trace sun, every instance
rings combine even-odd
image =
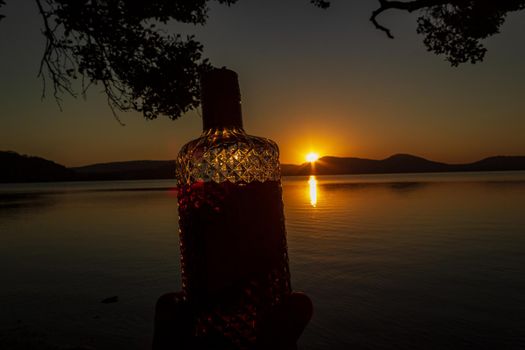
[[[316,162],[319,158],[319,155],[317,153],[311,152],[306,155],[306,160],[311,163],[312,163]]]

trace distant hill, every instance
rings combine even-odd
[[[64,166],[45,159],[38,157],[23,155],[10,151],[0,151],[0,182],[32,182],[39,181],[43,182],[56,181],[64,181],[73,180],[75,177],[75,173]]]
[[[325,175],[351,174],[406,173],[443,172],[476,171],[495,171],[518,170],[525,170],[525,156],[499,156],[487,158],[474,163],[460,164],[450,164],[431,161],[424,158],[406,154],[397,154],[382,160],[377,160],[348,157],[322,157],[313,165],[309,163],[305,163],[298,165],[282,164],[282,171],[283,175],[308,175],[312,174]]]
[[[518,170],[525,170],[525,156],[494,156],[496,157],[490,157],[473,163],[461,165],[457,167],[463,171],[495,171]]]
[[[139,161],[131,161],[104,163],[89,165],[80,167],[70,168],[72,170],[77,174],[77,179],[88,180],[122,180],[145,179],[171,179],[175,178],[175,161],[170,160],[168,161],[141,160]]]
[[[175,164],[174,160],[161,161],[147,160],[103,163],[71,168],[67,168],[61,165],[42,158],[26,156],[9,151],[0,152],[0,165],[2,169],[0,173],[0,182],[34,182],[39,181],[116,180],[157,179],[175,179]],[[313,166],[309,163],[304,163],[300,165],[283,164],[281,168],[283,176],[306,175],[314,174],[321,175],[405,173],[444,172],[475,171],[492,171],[525,170],[525,156],[502,156],[490,157],[473,163],[461,164],[451,164],[436,162],[408,154],[397,154],[382,160],[378,160],[350,157],[322,157]]]

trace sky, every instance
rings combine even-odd
[[[417,15],[394,11],[383,14],[380,19],[397,37],[392,41],[369,22],[370,12],[379,5],[376,0],[334,1],[328,11],[315,8],[306,0],[241,0],[232,7],[212,3],[208,24],[203,27],[191,27],[170,23],[166,29],[173,33],[193,33],[204,46],[204,54],[216,66],[225,66],[238,72],[242,93],[244,126],[248,133],[273,139],[280,145],[282,163],[302,163],[310,151],[325,155],[382,159],[397,153],[408,153],[439,161],[455,163],[475,161],[492,155],[525,155],[525,11],[510,15],[499,34],[485,41],[488,52],[484,62],[452,68],[443,58],[427,52],[416,30]],[[0,24],[0,150],[11,150],[23,154],[40,156],[68,166],[77,166],[102,162],[149,159],[174,159],[183,144],[199,136],[202,128],[199,113],[193,110],[174,122],[165,117],[150,122],[137,113],[119,113],[123,126],[114,118],[99,88],[91,88],[86,99],[64,96],[62,112],[50,93],[42,100],[42,83],[37,74],[45,40],[41,34],[42,25],[33,0],[7,0],[6,17]]]

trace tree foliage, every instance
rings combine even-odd
[[[47,41],[40,67],[40,76],[45,80],[49,76],[56,99],[65,92],[74,95],[73,83],[77,78],[82,80],[82,94],[93,83],[102,85],[111,107],[120,111],[137,110],[150,120],[164,114],[174,119],[199,104],[199,74],[210,67],[208,61],[202,57],[203,46],[191,36],[168,35],[157,29],[156,25],[172,19],[183,23],[204,24],[207,17],[206,0],[172,1],[163,0],[143,1],[123,1],[117,0],[101,1],[35,0],[44,20],[44,34]]]
[[[239,0],[150,0],[146,1],[110,0],[34,0],[43,20],[43,33],[46,43],[40,66],[39,75],[44,83],[44,93],[50,87],[58,102],[64,93],[73,95],[84,94],[92,84],[102,85],[112,111],[140,111],[146,119],[154,119],[161,115],[176,119],[189,110],[200,104],[199,75],[212,67],[203,54],[203,46],[193,36],[169,35],[159,29],[157,25],[171,21],[201,25],[207,24],[209,2],[214,1],[230,6]],[[498,33],[508,13],[524,9],[525,0],[411,0],[407,1],[379,0],[379,6],[372,14],[370,20],[380,30],[384,31],[388,37],[393,38],[391,31],[379,23],[378,18],[384,11],[397,10],[409,12],[419,11],[417,32],[424,36],[423,41],[428,50],[436,54],[442,55],[454,66],[467,62],[475,63],[483,60],[486,50],[481,40]],[[313,5],[323,9],[330,7],[331,0],[309,0]],[[0,11],[5,4],[5,0],[0,0]],[[77,85],[81,86],[80,91],[74,90]]]
[[[474,63],[482,61],[487,50],[483,45],[482,40],[498,33],[509,12],[525,9],[525,0],[415,0],[406,2],[379,0],[380,6],[372,15],[371,20],[379,30],[383,30],[390,38],[394,38],[389,30],[378,23],[377,16],[383,12],[392,9],[402,10],[410,12],[419,11],[423,13],[417,20],[417,33],[424,35],[423,41],[428,50],[439,55],[444,55],[447,61],[453,66],[468,62]]]

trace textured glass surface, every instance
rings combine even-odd
[[[271,140],[264,138],[248,135],[241,129],[211,129],[204,132],[201,137],[188,143],[181,149],[177,162],[177,179],[179,185],[190,184],[199,181],[220,183],[227,181],[235,183],[239,182],[266,181],[280,181],[279,153],[278,146]]]
[[[198,139],[191,141],[182,148],[177,159],[177,169],[182,285],[184,297],[201,307],[194,330],[195,335],[202,336],[212,333],[219,333],[236,349],[251,349],[256,343],[257,326],[266,313],[291,292],[280,176],[279,153],[277,145],[272,141],[264,138],[248,135],[240,128],[207,129]]]

